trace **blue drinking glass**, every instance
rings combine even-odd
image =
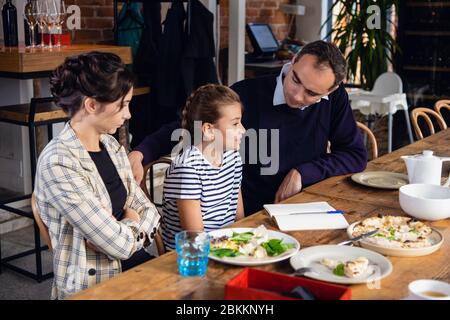
[[[204,276],[206,273],[210,248],[210,237],[208,233],[201,231],[194,231],[188,230],[177,233],[175,237],[176,248],[179,271],[182,276]]]

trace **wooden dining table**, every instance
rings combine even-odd
[[[244,268],[209,260],[207,274],[203,277],[183,277],[179,275],[178,270],[176,253],[172,251],[140,265],[113,278],[74,295],[69,299],[224,299],[225,284],[241,272]],[[300,203],[325,201],[335,208],[344,211],[345,218],[350,223],[375,215],[407,215],[401,210],[398,199],[398,190],[375,189],[357,184],[350,179],[351,174],[330,178],[307,188],[300,193],[288,199],[284,203]],[[387,257],[393,265],[393,271],[376,286],[371,287],[366,284],[351,285],[352,299],[374,300],[385,299],[401,299],[407,296],[409,283],[418,279],[437,279],[450,283],[450,218],[428,223],[434,228],[440,231],[444,237],[444,242],[439,250],[430,255],[418,257]],[[426,149],[433,150],[437,155],[450,156],[450,128],[432,136],[371,161],[367,167],[366,171],[386,171],[406,173],[406,168],[400,156],[419,153]],[[301,248],[329,244],[335,244],[348,239],[346,230],[286,231],[300,242]],[[265,211],[260,211],[235,223],[231,227],[255,227],[263,225],[272,230],[278,230],[276,224]],[[288,259],[283,261],[262,266],[254,267],[266,271],[290,274],[293,270]]]

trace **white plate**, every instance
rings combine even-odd
[[[402,186],[408,184],[409,180],[407,175],[393,172],[377,171],[365,171],[352,175],[351,178],[354,182],[370,187],[385,189],[398,189]]]
[[[301,250],[289,260],[291,265],[295,270],[304,267],[310,267],[314,271],[305,273],[304,276],[315,279],[334,283],[345,284],[373,283],[389,275],[392,271],[392,264],[387,258],[375,252],[365,249],[357,247],[332,245],[317,246],[309,247]],[[343,262],[358,258],[359,257],[366,257],[369,261],[369,266],[366,273],[358,277],[352,278],[334,275],[332,270],[320,263],[323,258],[327,258],[335,260],[343,261]]]
[[[255,266],[267,264],[276,262],[284,260],[296,254],[300,248],[299,242],[294,238],[286,234],[277,231],[267,230],[269,239],[283,239],[282,243],[290,244],[294,244],[295,247],[286,251],[282,254],[277,256],[272,257],[260,258],[255,258],[242,256],[232,257],[225,257],[221,258],[210,254],[209,257],[212,260],[229,264],[241,266]],[[249,232],[253,232],[256,228],[230,228],[226,229],[219,229],[208,233],[213,237],[218,238],[222,236],[232,236],[233,232],[240,233]]]
[[[364,248],[375,251],[388,256],[408,257],[421,256],[427,255],[432,253],[439,249],[443,243],[444,237],[440,232],[433,228],[432,228],[432,232],[428,237],[432,240],[433,245],[427,247],[419,248],[396,248],[388,247],[377,244],[372,243],[365,240],[358,241],[359,245]],[[347,229],[347,233],[349,238],[353,238],[353,228],[361,221],[357,221],[349,226]]]

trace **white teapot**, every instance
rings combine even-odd
[[[405,161],[407,169],[409,181],[410,184],[424,184],[441,185],[441,179],[442,165],[444,161],[450,161],[450,157],[441,157],[433,156],[433,151],[429,150],[424,150],[422,154],[406,156],[400,156]],[[450,177],[444,185],[447,188],[450,184]]]

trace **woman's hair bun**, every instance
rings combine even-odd
[[[123,64],[119,56],[112,53],[102,52],[92,52],[75,56],[67,57],[62,65],[57,67],[50,78],[51,92],[55,99],[57,104],[71,116],[80,110],[82,102],[85,97],[91,97],[102,103],[110,103],[124,97],[132,87],[134,83],[134,76],[130,70]]]

